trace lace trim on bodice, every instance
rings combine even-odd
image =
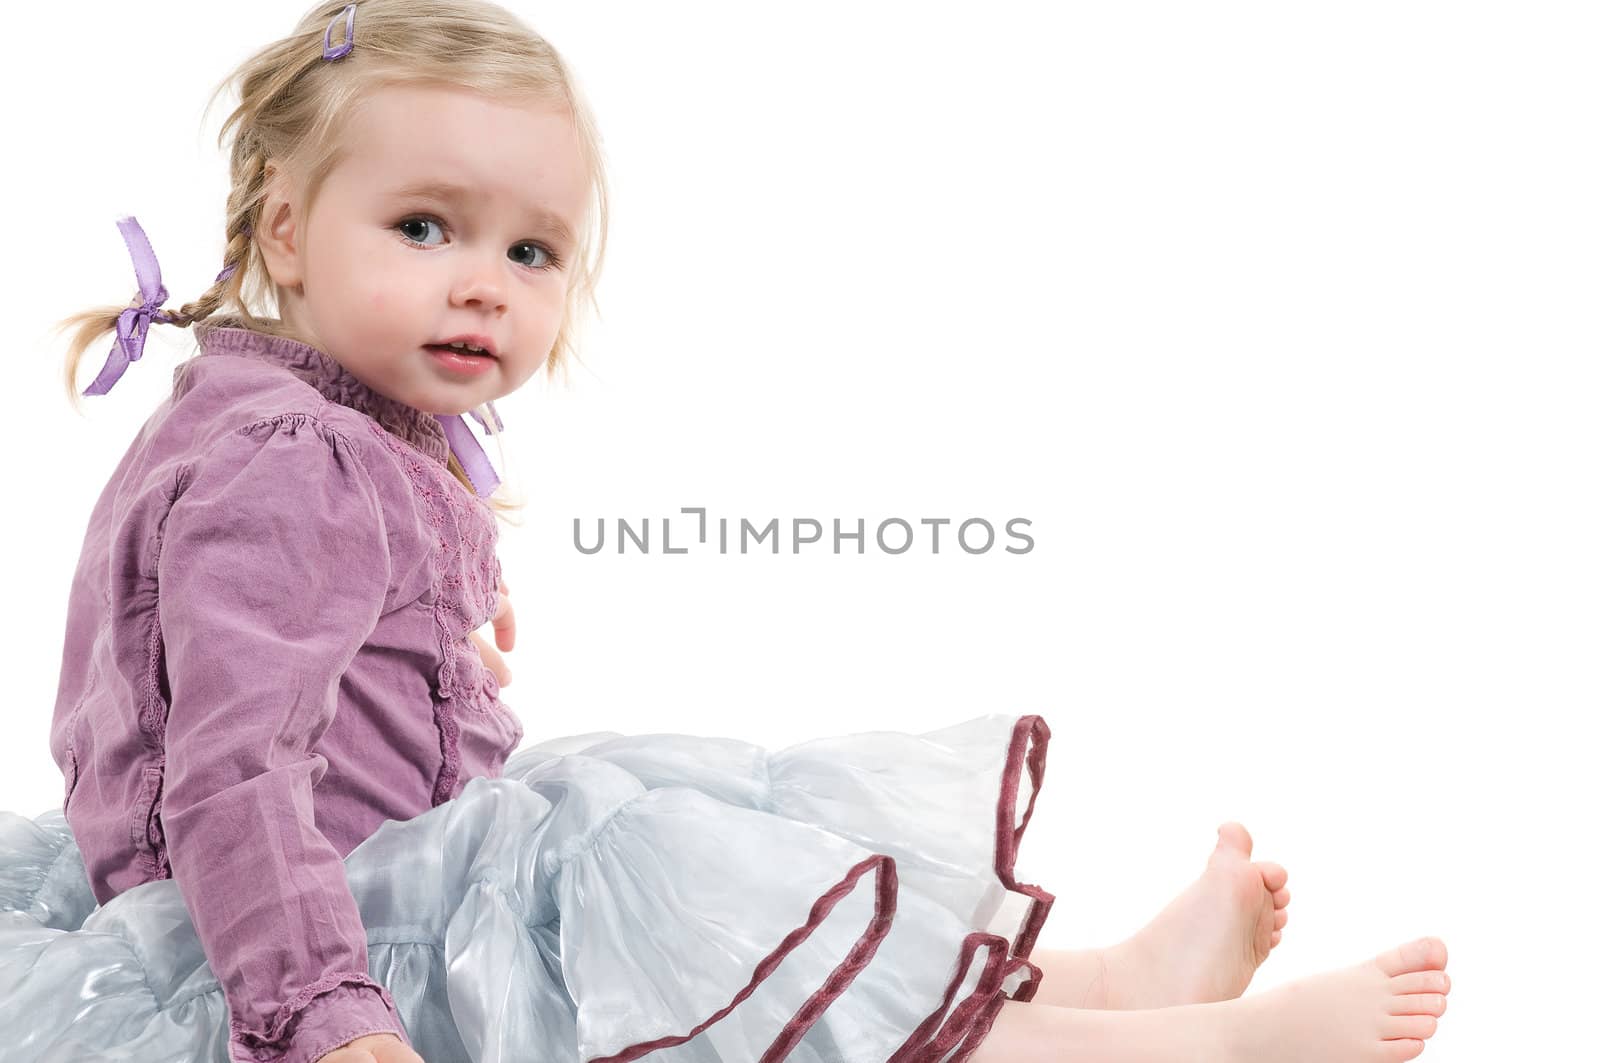
[[[372,426],[391,448],[411,480],[419,512],[432,534],[436,575],[432,589],[434,622],[442,659],[437,678],[436,722],[441,736],[442,767],[436,779],[432,801],[435,806],[453,797],[460,771],[460,728],[456,714],[499,694],[498,682],[468,641],[470,634],[491,620],[498,606],[501,566],[495,549],[498,532],[491,509],[444,470],[423,461],[392,437]]]

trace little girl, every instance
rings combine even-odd
[[[606,195],[597,129],[559,54],[516,19],[482,0],[368,0],[320,5],[237,71],[224,267],[210,290],[174,312],[138,222],[121,222],[141,289],[133,305],[79,315],[66,371],[71,395],[86,346],[115,329],[110,358],[85,392],[102,396],[139,355],[152,322],[194,327],[199,347],[112,474],[93,511],[73,581],[51,747],[65,778],[62,812],[0,819],[0,1058],[408,1063],[453,1061],[923,1063],[947,1060],[1381,1061],[1416,1057],[1445,1007],[1444,945],[1427,938],[1352,967],[1237,1001],[1287,921],[1284,869],[1250,861],[1250,836],[1228,823],[1202,877],[1140,932],[1114,948],[1072,952],[1034,950],[1054,896],[1014,877],[1016,853],[1042,778],[1050,730],[1038,715],[989,715],[919,735],[877,732],[819,739],[773,753],[732,738],[594,733],[519,747],[524,728],[499,699],[501,659],[474,633],[493,622],[500,649],[512,648],[511,612],[496,556],[496,477],[461,416],[499,432],[492,402],[569,357],[575,306],[591,296],[604,245]]]

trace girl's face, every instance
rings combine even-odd
[[[370,96],[348,128],[343,157],[327,177],[309,215],[300,216],[300,190],[270,181],[258,240],[269,274],[281,290],[283,320],[369,387],[383,395],[434,414],[458,414],[518,389],[544,363],[562,321],[575,244],[588,202],[588,177],[572,121],[554,106],[503,103],[460,89],[391,85]],[[428,348],[466,335],[492,350],[494,358],[472,359],[479,372],[461,372]]]

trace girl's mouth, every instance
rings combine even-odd
[[[496,359],[486,354],[472,354],[442,345],[426,345],[426,349],[436,364],[451,371],[465,375],[474,375],[487,371],[493,364]]]

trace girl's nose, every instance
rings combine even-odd
[[[467,274],[457,279],[452,301],[459,305],[467,305],[475,302],[488,307],[497,309],[503,306],[505,299],[503,278],[501,274],[505,264],[503,255],[497,260],[491,260],[489,256],[480,254],[470,257]]]

